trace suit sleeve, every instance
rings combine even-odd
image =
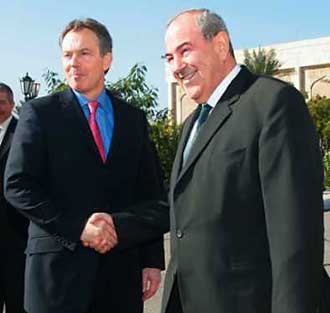
[[[146,119],[143,114],[142,120],[143,134],[143,146],[141,155],[137,187],[138,193],[137,204],[124,212],[113,215],[119,240],[119,247],[127,247],[140,244],[141,248],[141,259],[142,267],[160,268],[164,269],[164,259],[163,234],[169,230],[169,212],[167,203],[164,201],[165,195],[160,166],[155,148],[149,138],[147,123]]]
[[[74,219],[66,217],[64,208],[57,208],[51,200],[47,163],[48,159],[46,137],[40,120],[32,101],[24,104],[13,140],[6,167],[5,174],[5,196],[10,203],[29,219],[50,234],[60,238],[65,238],[72,242],[63,241],[68,248],[74,249],[75,243],[79,240],[82,229],[87,216],[79,216]]]
[[[262,131],[259,138],[259,167],[264,206],[272,269],[272,313],[288,312],[293,313],[315,312],[318,299],[323,256],[323,206],[322,202],[323,172],[318,139],[304,100],[300,94],[293,88],[289,86],[282,89],[275,98],[264,118]]]

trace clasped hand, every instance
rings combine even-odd
[[[104,254],[117,245],[118,240],[113,221],[111,215],[104,213],[94,213],[88,220],[85,226],[80,238],[84,246],[92,248],[98,252]]]

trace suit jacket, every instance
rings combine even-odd
[[[0,147],[0,230],[1,246],[7,251],[18,252],[14,255],[20,254],[23,259],[26,244],[27,234],[28,220],[20,214],[8,203],[4,197],[3,189],[3,185],[4,173],[8,155],[17,123],[17,119],[14,117],[12,117],[7,129],[4,137]]]
[[[242,313],[316,313],[320,295],[323,253],[323,217],[322,206],[323,172],[317,135],[303,98],[295,88],[281,81],[268,77],[252,75],[244,66],[214,109],[198,135],[186,163],[182,168],[182,154],[194,122],[199,112],[195,111],[185,122],[171,176],[170,198],[171,240],[171,260],[166,276],[162,312],[166,311],[173,284],[176,279],[184,313]]]
[[[136,248],[121,250],[115,249],[103,256],[81,245],[80,236],[87,220],[95,212],[124,212],[127,207],[140,202],[157,199],[162,191],[157,160],[148,136],[147,122],[143,112],[108,94],[112,101],[114,112],[114,132],[110,151],[105,164],[101,160],[86,119],[72,91],[67,90],[49,96],[32,100],[23,106],[6,169],[5,191],[7,199],[25,215],[30,219],[29,236],[27,250],[25,307],[29,313],[40,312],[85,312],[91,304],[94,291],[98,288],[96,280],[100,266],[106,264],[107,276],[112,278],[105,290],[108,297],[109,308],[119,309],[119,299],[125,298],[125,308],[119,312],[138,312],[142,304],[141,275],[142,268],[147,267],[164,268],[162,241],[160,237]]]

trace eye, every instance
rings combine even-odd
[[[189,55],[190,49],[186,48],[183,48],[181,52],[182,56],[184,57]]]
[[[171,63],[173,60],[173,56],[169,55],[168,55],[164,58],[166,58],[166,62],[169,63]]]
[[[71,53],[67,52],[63,52],[63,57],[68,58],[71,56]]]

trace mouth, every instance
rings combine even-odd
[[[78,73],[72,73],[72,75],[71,75],[74,79],[78,79],[84,76],[82,75],[84,74]]]
[[[198,70],[190,69],[186,69],[184,70],[183,70],[177,74],[178,79],[184,84],[186,84],[190,82],[194,77],[197,71]]]

